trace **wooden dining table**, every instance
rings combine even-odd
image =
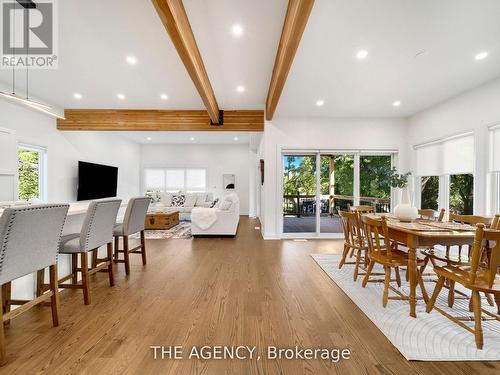
[[[436,246],[437,245],[448,246],[473,245],[475,234],[475,227],[468,225],[419,219],[411,223],[401,222],[390,215],[370,214],[372,216],[386,216],[390,239],[396,241],[404,246],[408,248],[408,267],[410,288],[409,299],[411,317],[416,317],[416,305],[417,301],[416,297],[417,279],[417,250]],[[428,297],[424,291],[424,300],[427,301]]]

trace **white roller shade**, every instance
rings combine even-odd
[[[146,169],[145,172],[145,186],[146,190],[164,190],[165,188],[165,170],[161,169]]]
[[[416,170],[415,174],[418,176],[437,176],[442,174],[442,165],[440,161],[442,158],[441,151],[442,153],[442,148],[440,143],[434,143],[432,144],[426,145],[416,148]]]
[[[500,126],[495,126],[497,127],[490,128],[490,172],[500,172]]]
[[[472,174],[474,170],[474,137],[471,133],[470,135],[458,137],[446,140],[443,144],[443,174]]]
[[[418,176],[435,176],[447,174],[471,174],[474,170],[474,137],[473,132],[461,135],[447,138],[427,144],[420,145],[415,147],[416,159],[416,169],[415,174]]]

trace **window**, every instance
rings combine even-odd
[[[389,155],[360,155],[360,205],[375,205],[377,212],[390,212],[391,189],[389,176],[391,172],[392,157]]]
[[[46,191],[45,187],[46,175],[46,150],[36,146],[24,145],[20,145],[18,151],[18,174],[19,178],[18,183],[18,198],[21,200],[29,200],[33,199],[46,200]]]
[[[457,175],[451,175],[450,178],[449,203],[450,212],[452,212],[463,215],[469,215],[473,214],[473,201],[474,203],[473,189],[474,179],[472,174],[461,174]]]
[[[144,185],[146,193],[158,192],[162,191],[171,192],[177,192],[181,191],[185,192],[200,191],[206,191],[206,169],[200,168],[152,168],[144,170]]]
[[[421,208],[428,209],[439,210],[439,180],[440,182],[439,176],[427,176],[421,178]]]

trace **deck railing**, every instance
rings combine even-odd
[[[316,195],[298,194],[291,195],[286,193],[283,197],[283,212],[284,216],[294,216],[298,217],[305,216],[315,216],[316,210]],[[326,214],[333,215],[337,214],[336,209],[338,207],[342,210],[347,210],[347,205],[354,205],[354,196],[338,195],[321,195],[321,214]],[[390,198],[359,197],[360,204],[367,205],[371,205],[375,206],[377,212],[390,212]]]

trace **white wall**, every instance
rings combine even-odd
[[[414,152],[411,146],[421,143],[468,131],[474,131],[475,137],[475,195],[474,210],[476,214],[484,214],[488,213],[487,202],[488,186],[487,182],[488,164],[488,125],[500,123],[500,78],[433,107],[409,118],[408,123],[409,160],[410,165],[414,166]]]
[[[290,118],[278,118],[270,122],[266,122],[264,137],[262,145],[265,162],[265,182],[262,191],[262,196],[261,220],[264,238],[277,238],[279,231],[277,224],[278,220],[277,213],[283,199],[277,195],[279,164],[280,148],[304,148],[361,149],[390,149],[398,151],[398,167],[404,170],[407,166],[406,120],[402,119],[324,119]]]
[[[116,134],[97,132],[62,132],[56,129],[56,120],[50,117],[6,101],[0,101],[0,127],[11,129],[15,130],[19,142],[41,146],[47,148],[48,182],[48,200],[52,202],[67,202],[76,201],[77,163],[80,160],[116,166],[119,170],[118,189],[118,196],[125,200],[139,193],[140,182],[140,146],[132,141],[126,140]]]
[[[143,168],[152,167],[198,167],[207,169],[208,190],[214,193],[214,196],[219,198],[228,193],[233,191],[223,190],[223,174],[236,174],[236,189],[234,190],[238,195],[240,199],[240,208],[241,214],[249,214],[250,169],[251,167],[249,145],[228,145],[224,144],[212,145],[204,144],[175,145],[143,145],[141,155],[142,164]]]

